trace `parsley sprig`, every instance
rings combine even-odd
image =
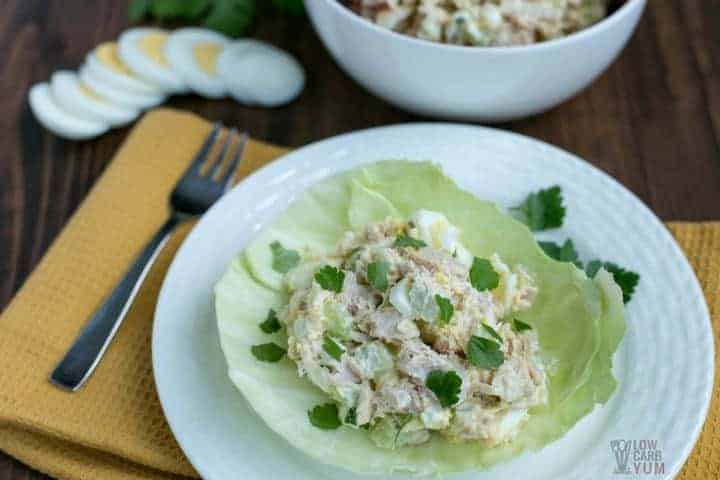
[[[459,395],[461,390],[462,380],[456,372],[450,371],[434,370],[429,373],[426,378],[426,385],[436,396],[442,407],[446,408],[455,404],[459,401]]]
[[[314,277],[315,281],[325,290],[332,291],[337,293],[341,293],[345,275],[345,273],[337,268],[329,265],[326,265],[316,271]]]
[[[549,188],[540,190],[529,194],[523,203],[510,210],[515,213],[517,218],[527,225],[533,231],[539,231],[556,228],[562,225],[565,214],[565,209],[561,189],[557,184]]]
[[[454,308],[451,300],[440,295],[437,293],[434,297],[436,303],[438,307],[438,320],[441,325],[445,325],[449,323],[454,313]]]
[[[259,324],[259,328],[265,333],[270,334],[279,331],[282,327],[277,317],[277,315],[274,309],[270,309],[267,316],[265,320]]]
[[[368,282],[380,292],[384,292],[388,287],[388,275],[390,268],[390,263],[383,261],[379,261],[368,264],[367,273]]]
[[[425,247],[427,245],[423,240],[417,239],[406,234],[402,234],[396,237],[393,247],[399,248],[400,247],[406,247],[413,248],[417,249]]]
[[[286,350],[274,343],[270,342],[265,344],[255,345],[251,346],[251,353],[259,360],[265,362],[273,363],[277,362],[286,354]]]
[[[297,266],[300,262],[300,254],[295,250],[287,249],[283,247],[281,243],[277,241],[273,241],[269,246],[271,250],[273,259],[272,260],[272,268],[277,272],[283,274]]]
[[[491,263],[486,259],[474,257],[472,265],[469,272],[470,282],[473,287],[479,291],[491,290],[497,287],[499,283],[499,276],[493,268]]]
[[[308,411],[308,417],[311,424],[318,428],[326,430],[331,430],[336,429],[341,426],[342,423],[339,416],[337,405],[333,403],[327,403],[325,404],[315,406],[312,410]]]
[[[468,343],[467,350],[467,358],[469,363],[474,366],[487,369],[499,367],[504,361],[504,357],[503,353],[500,349],[500,344],[492,340],[485,338],[472,335]]]
[[[593,277],[596,275],[600,268],[603,268],[612,274],[614,280],[621,289],[623,296],[623,302],[628,303],[631,299],[633,295],[640,278],[639,274],[625,269],[611,262],[605,262],[598,260],[592,260],[586,267],[586,272],[588,276]]]

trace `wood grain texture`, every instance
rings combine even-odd
[[[664,220],[697,220],[720,219],[720,28],[720,0],[651,0],[640,27],[617,62],[587,90],[555,109],[540,116],[499,126],[535,137],[569,150],[611,174],[645,201]],[[5,306],[94,183],[129,130],[115,130],[92,142],[65,142],[44,131],[33,118],[27,105],[26,92],[33,83],[47,80],[55,69],[79,67],[86,53],[99,42],[114,38],[127,26],[125,2],[100,0],[94,2],[29,0],[0,0],[0,65],[4,66],[0,81],[0,207],[0,306]],[[307,20],[271,16],[264,19],[253,35],[293,52],[307,68],[308,80],[306,89],[294,104],[274,110],[242,107],[230,101],[205,100],[194,96],[174,97],[168,104],[245,129],[258,138],[284,145],[297,146],[340,133],[370,127],[425,119],[397,110],[370,95],[338,69],[317,38]],[[47,478],[0,453],[0,479],[35,479]]]

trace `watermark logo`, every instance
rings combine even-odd
[[[623,475],[664,475],[665,471],[662,450],[659,448],[657,440],[618,439],[610,441],[610,449],[615,458],[616,464],[616,468],[613,473]]]

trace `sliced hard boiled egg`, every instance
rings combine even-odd
[[[109,124],[99,121],[87,120],[76,116],[62,109],[54,100],[50,87],[47,83],[41,83],[33,86],[29,92],[29,102],[31,110],[39,122],[47,129],[61,137],[74,140],[83,140],[98,136],[106,132],[109,128]]]
[[[158,95],[163,93],[162,87],[146,82],[133,73],[120,59],[118,52],[118,48],[116,42],[107,42],[99,45],[87,55],[86,60],[87,67],[92,70],[96,76],[112,86],[122,90],[146,94]]]
[[[126,107],[115,104],[94,92],[80,81],[74,72],[66,71],[58,71],[53,74],[50,86],[53,98],[61,108],[76,116],[87,120],[107,123],[111,126],[119,126],[127,124],[138,116],[140,110]]]
[[[216,66],[217,59],[223,49],[230,42],[227,38],[220,34],[212,31],[198,28],[184,28],[175,31],[169,35],[164,47],[164,56],[173,69],[194,92],[209,98],[219,98],[225,95],[226,91],[225,84],[218,74]]]
[[[187,91],[187,86],[178,73],[173,70],[164,54],[164,48],[170,34],[165,30],[154,28],[134,28],[126,31],[119,37],[118,44],[119,57],[125,65],[139,77],[151,83],[159,86],[169,93],[183,93]]]
[[[271,107],[280,105],[290,102],[302,91],[305,81],[305,73],[299,62],[291,55],[271,45],[251,40],[242,40],[228,45],[217,58],[217,70],[224,82],[231,96],[241,103],[252,105],[259,105]]]
[[[142,94],[138,92],[123,90],[103,81],[103,79],[98,77],[97,71],[85,65],[80,70],[79,75],[81,82],[100,96],[111,99],[115,103],[124,107],[134,109],[143,109],[152,107],[161,103],[166,97],[161,94]]]

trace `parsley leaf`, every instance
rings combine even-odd
[[[491,264],[488,260],[474,257],[472,265],[469,273],[471,285],[479,291],[491,290],[497,287],[499,283],[499,275],[494,270]]]
[[[329,430],[336,429],[341,426],[341,422],[339,418],[338,406],[333,403],[327,403],[322,405],[316,405],[313,409],[308,411],[308,417],[311,424],[320,429]]]
[[[570,262],[574,264],[579,268],[582,268],[582,264],[579,260],[578,252],[577,252],[571,239],[566,239],[562,245],[552,242],[542,241],[538,242],[543,251],[550,257],[561,262]]]
[[[349,408],[346,414],[344,421],[345,424],[356,425],[357,425],[356,408],[354,407],[350,407],[352,408]]]
[[[260,329],[265,333],[270,334],[279,331],[281,328],[281,324],[280,324],[275,311],[272,309],[270,309],[266,318],[263,322],[259,324]]]
[[[436,303],[439,308],[438,318],[441,325],[444,325],[449,323],[454,313],[454,308],[450,300],[438,294],[437,293],[434,297]]]
[[[545,230],[559,227],[562,225],[565,213],[565,209],[561,189],[556,185],[549,188],[530,193],[522,204],[511,209],[512,211],[517,212],[517,217],[533,231]]]
[[[326,335],[322,346],[325,352],[329,355],[336,360],[340,360],[341,356],[346,350],[342,347],[329,336]]]
[[[468,343],[467,352],[467,358],[470,364],[482,368],[498,368],[504,361],[504,355],[500,349],[500,345],[496,342],[485,338],[479,337],[473,335]]]
[[[483,323],[482,325],[485,331],[486,331],[501,344],[503,343],[503,338],[499,335],[497,331],[488,325]]]
[[[218,31],[232,37],[237,37],[246,34],[254,21],[256,14],[256,5],[255,0],[214,0],[211,9],[202,24],[206,27]]]
[[[439,370],[434,370],[427,375],[425,383],[428,388],[435,394],[443,408],[456,404],[459,400],[459,394],[461,390],[462,380],[455,371],[450,371],[446,372]]]
[[[625,269],[611,262],[603,262],[599,260],[593,260],[586,265],[586,272],[589,277],[593,277],[596,275],[600,268],[603,268],[612,274],[614,280],[622,290],[623,298],[623,303],[628,303],[631,299],[633,295],[640,278],[639,274]]]
[[[140,21],[146,16],[149,11],[150,7],[150,0],[133,0],[129,3],[128,10],[128,17],[130,21],[134,23]]]
[[[384,292],[388,287],[388,275],[390,267],[389,263],[382,261],[368,263],[367,272],[367,276],[369,283],[379,291]]]
[[[277,362],[285,355],[286,351],[282,348],[276,344],[271,342],[265,344],[255,345],[251,347],[251,352],[258,360],[272,363]]]
[[[417,239],[405,234],[400,234],[396,239],[392,247],[400,248],[401,247],[408,247],[418,249],[426,246],[427,245],[423,240]]]
[[[300,256],[298,252],[294,250],[285,249],[278,241],[273,241],[269,246],[272,252],[273,259],[272,260],[272,268],[277,272],[283,274],[287,272],[298,265],[300,261]]]
[[[152,0],[150,3],[152,14],[159,19],[181,19],[192,20],[197,18],[206,12],[211,2],[210,0]]]
[[[512,324],[512,329],[517,333],[519,333],[523,331],[530,330],[532,329],[532,326],[528,324],[517,319],[513,319]]]
[[[345,275],[343,271],[329,265],[325,265],[315,273],[314,278],[323,289],[339,293],[341,293]]]
[[[272,0],[272,3],[275,8],[281,11],[290,15],[296,16],[300,16],[304,14],[304,9],[302,0]]]

